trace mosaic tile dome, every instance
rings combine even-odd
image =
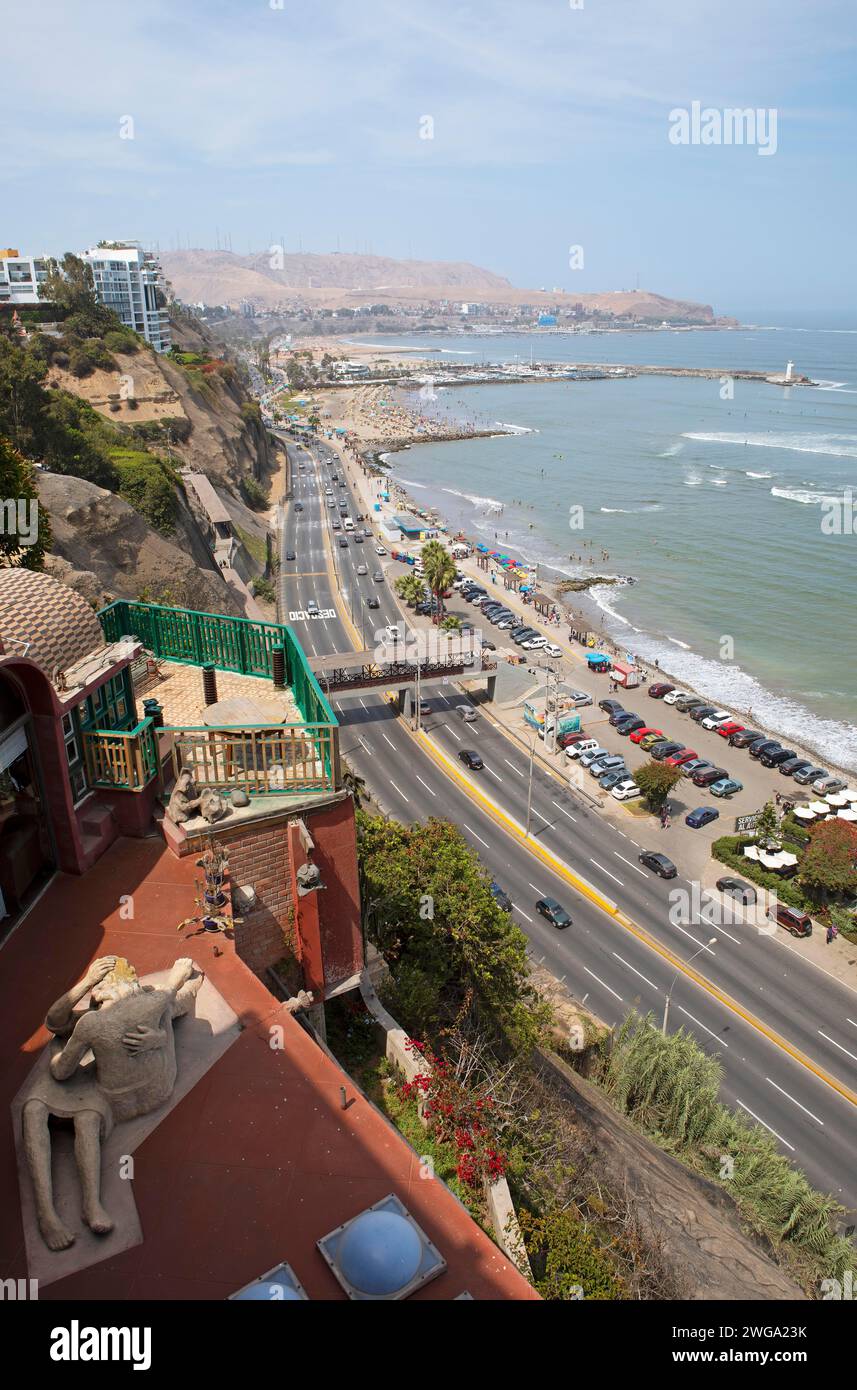
[[[86,655],[104,646],[102,629],[94,611],[78,593],[48,575],[16,567],[0,569],[0,643],[7,655],[25,655],[41,667],[50,678],[55,671],[65,671]]]

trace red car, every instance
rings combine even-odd
[[[662,731],[656,729],[650,726],[645,726],[633,732],[630,736],[631,743],[639,744],[645,736],[656,733],[662,736]]]
[[[589,736],[582,731],[577,731],[560,734],[557,739],[557,746],[561,748],[566,748],[584,740]]]
[[[675,686],[670,683],[659,682],[652,685],[648,688],[648,694],[653,698],[662,698],[667,694],[674,690]]]
[[[679,767],[689,761],[698,757],[698,755],[693,749],[685,748],[664,760],[665,765],[675,767]]]
[[[743,731],[745,727],[734,721],[729,721],[717,726],[716,731],[721,737],[728,738],[733,734]]]

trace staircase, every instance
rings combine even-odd
[[[90,868],[118,836],[119,830],[110,807],[99,802],[97,798],[92,798],[83,809],[80,820],[80,826],[83,854],[83,863],[82,868],[84,872]]]

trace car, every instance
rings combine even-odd
[[[662,731],[655,729],[645,724],[644,727],[635,731],[630,734],[630,739],[632,743],[641,744],[643,738],[651,734],[656,734],[658,738],[663,737]]]
[[[294,507],[295,512],[303,512],[303,504],[300,502],[295,502]]]
[[[778,767],[783,763],[797,756],[794,750],[780,748],[767,752],[763,752],[759,760],[762,765],[768,768]]]
[[[774,921],[795,936],[800,937],[806,937],[812,935],[812,922],[808,915],[782,902],[778,902],[765,913],[768,919]]]
[[[599,784],[604,791],[611,791],[616,786],[628,779],[629,775],[627,768],[623,764],[621,767],[609,770],[599,778]]]
[[[699,829],[719,818],[719,811],[712,807],[701,807],[693,810],[685,816],[685,822],[691,829]]]
[[[340,548],[348,548],[348,538],[344,535],[340,535],[338,538],[338,544]]]
[[[317,614],[319,610],[317,601],[314,599],[310,599],[306,605],[306,610],[308,614]]]
[[[534,629],[525,630],[516,634],[515,635],[514,631],[510,634],[515,644],[523,646],[527,642],[533,637],[537,635]]]
[[[296,560],[296,554],[294,550],[290,549],[286,551],[286,561],[292,561]]]
[[[636,717],[635,712],[627,710],[622,707],[618,707],[609,713],[608,719],[611,726],[615,727],[624,720],[629,718]]]
[[[621,767],[624,768],[624,759],[616,755],[610,755],[596,760],[587,766],[591,776],[597,778],[601,776],[606,772],[617,770]]]
[[[521,644],[525,650],[539,650],[543,648],[547,645],[547,639],[538,633],[537,635],[527,640]]]
[[[692,775],[692,780],[694,785],[700,787],[709,787],[718,781],[728,779],[728,772],[721,768],[711,767],[697,769]]]
[[[677,877],[677,869],[670,859],[662,853],[654,851],[641,851],[638,857],[640,863],[664,879],[671,879]]]
[[[584,753],[600,748],[596,739],[589,738],[585,738],[567,749],[567,756],[571,758],[577,758]]]
[[[748,751],[751,758],[756,759],[760,758],[762,753],[773,751],[781,747],[781,745],[778,740],[774,740],[767,737],[761,737],[748,746]]]
[[[587,736],[581,731],[572,731],[559,734],[557,740],[557,746],[562,749],[567,749],[585,740]]]
[[[614,798],[620,801],[633,799],[642,795],[641,790],[634,780],[629,777],[621,781],[612,789],[611,794]]]
[[[716,881],[716,888],[727,896],[736,898],[745,905],[753,905],[757,900],[756,890],[749,884],[739,879],[729,876],[723,876]]]
[[[341,523],[338,519],[334,519],[331,524],[332,530],[337,531],[341,531]]]
[[[535,905],[536,910],[557,929],[564,929],[572,925],[572,918],[564,908],[555,900],[551,898],[542,898],[537,901]]]
[[[685,777],[692,777],[696,771],[713,766],[708,760],[700,758],[694,758],[681,765],[680,770]]]
[[[428,701],[422,698],[419,702],[419,711],[420,715],[427,715],[431,713],[431,707]]]
[[[717,713],[717,707],[705,704],[700,704],[689,709],[687,712],[693,721],[701,723],[703,719]]]
[[[371,595],[366,601],[366,606],[371,609],[380,609],[380,601],[375,595]]]
[[[669,694],[675,691],[676,687],[668,683],[658,682],[649,686],[648,691],[649,696],[656,699],[660,699],[664,698]]]
[[[461,635],[469,635],[474,632],[474,628],[469,623],[463,623],[460,629]],[[482,648],[492,651],[496,651],[496,644],[492,641],[483,639],[481,644]]]
[[[609,698],[600,700],[598,708],[610,715],[622,710],[624,708],[619,701]]]
[[[564,655],[561,647],[554,643],[548,642],[545,647],[545,653],[550,657],[556,659],[560,658]]]
[[[462,704],[455,707],[456,711],[464,722],[474,722],[477,718],[477,713],[473,706],[469,704]]]
[[[673,767],[680,768],[692,760],[698,760],[698,754],[693,750],[689,748],[683,748],[678,751],[668,756],[664,759],[665,765]]]
[[[639,745],[643,751],[648,751],[656,744],[665,739],[665,735],[660,730],[652,730],[644,734],[644,735],[639,741]]]
[[[512,617],[503,617],[496,624],[500,631],[506,631],[513,627],[516,621],[516,619]]]
[[[377,555],[382,556],[387,555],[387,551],[385,547],[379,544],[376,544],[375,549]]]
[[[706,716],[700,721],[703,728],[711,730],[718,729],[721,724],[729,723],[731,718],[728,711],[720,710],[716,710],[711,714]]]
[[[601,758],[605,758],[609,756],[609,751],[597,745],[596,748],[582,751],[579,756],[579,761],[582,766],[587,767]]]
[[[811,768],[812,764],[807,760],[796,756],[792,758],[783,761],[778,765],[778,770],[781,775],[789,777],[794,775],[798,772]]]
[[[846,789],[847,783],[833,776],[825,775],[812,783],[812,790],[820,794],[827,796]]]
[[[671,689],[664,697],[664,703],[667,704],[673,705],[677,703],[679,699],[686,697],[689,693],[678,689]]]
[[[470,770],[481,770],[484,766],[482,758],[475,750],[464,749],[459,751],[458,757]]]
[[[361,564],[357,566],[356,573],[359,576],[368,574],[368,568],[366,565],[361,563]]]
[[[684,713],[694,708],[704,705],[706,702],[700,697],[687,693],[678,696],[675,701],[675,705],[677,710]]]
[[[505,912],[510,913],[513,909],[513,904],[509,896],[495,880],[491,880],[490,887],[490,891],[499,907]]]
[[[486,615],[494,611],[499,610],[504,608],[503,602],[494,599],[484,601],[481,605],[482,612]]]
[[[729,735],[729,742],[731,746],[743,749],[748,747],[762,736],[758,732],[745,728],[739,732]]]
[[[382,631],[382,635],[385,642],[396,643],[394,642],[404,641],[403,631],[398,624],[388,624]]]
[[[816,766],[796,772],[793,775],[795,782],[801,785],[808,785],[827,775],[824,769]]]
[[[383,572],[377,569],[373,574],[373,581],[377,583],[383,583],[385,578]]]
[[[355,532],[353,536],[354,542],[357,544],[364,544],[364,537],[360,532]]]
[[[590,706],[593,704],[593,697],[586,692],[575,690],[566,693],[566,699],[568,699],[575,708],[579,707]]]
[[[727,719],[718,725],[716,731],[721,737],[729,739],[735,734],[743,731],[745,726],[743,726],[731,719]]]
[[[335,500],[331,497],[327,499],[327,508],[334,508],[336,505]]]
[[[367,539],[371,539],[373,534],[370,528],[364,527],[363,530],[363,536]]]
[[[652,758],[660,762],[678,752],[682,751],[683,745],[677,742],[671,741],[657,743],[649,750]]]
[[[710,790],[713,795],[722,798],[730,797],[743,790],[743,783],[736,779],[730,778],[723,778],[711,784]]]
[[[640,728],[645,726],[645,721],[638,717],[633,716],[620,722],[616,727],[620,736],[627,737]]]

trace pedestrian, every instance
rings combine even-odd
[[[826,935],[826,943],[830,945],[834,938],[834,928],[832,924],[827,926]]]

